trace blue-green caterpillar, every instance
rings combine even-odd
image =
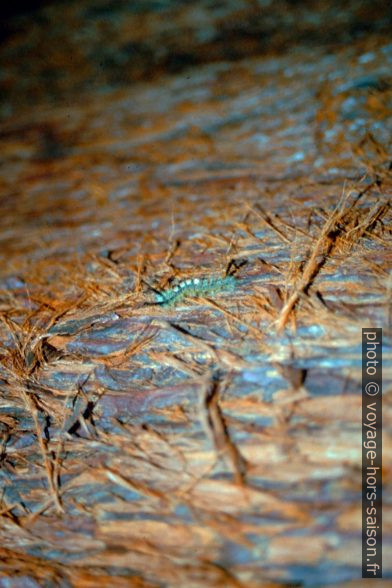
[[[214,295],[220,292],[231,292],[235,289],[236,279],[233,275],[228,275],[222,278],[192,278],[186,279],[169,289],[156,293],[155,299],[157,304],[170,306],[176,304],[184,298],[187,297],[200,297],[208,295]]]

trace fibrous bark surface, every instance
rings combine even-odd
[[[391,46],[382,4],[352,3],[340,12],[334,3],[296,9],[290,4],[222,3],[219,14],[206,3],[157,5],[83,2],[44,8],[27,26],[24,17],[13,21],[0,53],[4,86],[0,135],[0,429],[1,449],[0,586],[206,586],[357,585],[361,571],[361,329],[370,325],[384,328],[384,496],[391,490],[391,419],[389,346],[391,319],[390,228]],[[154,305],[156,292],[192,278],[223,278],[227,272],[237,278],[234,293],[215,289],[199,298],[187,297],[174,306]],[[391,506],[384,500],[384,553],[391,549]],[[107,61],[97,70],[97,47],[114,58],[111,80]],[[138,57],[128,63],[118,46],[126,44]],[[384,557],[384,574],[391,578],[391,558]]]

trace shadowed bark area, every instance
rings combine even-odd
[[[55,4],[8,22],[0,57],[3,72],[0,141],[0,587],[102,587],[223,586],[265,588],[284,586],[356,586],[361,576],[361,328],[371,326],[384,328],[383,480],[385,497],[391,490],[391,252],[391,47],[385,3],[318,3],[90,2]],[[390,503],[384,500],[384,578],[392,578]],[[171,305],[157,304],[158,292],[184,287],[194,279],[207,280]],[[234,290],[223,288],[224,276],[233,276]],[[106,51],[113,61],[97,65]]]

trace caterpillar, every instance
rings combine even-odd
[[[156,293],[156,304],[172,306],[186,297],[198,297],[218,293],[224,291],[231,292],[235,289],[236,279],[233,275],[228,275],[222,278],[201,278],[185,279],[170,289]]]

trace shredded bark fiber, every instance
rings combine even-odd
[[[224,3],[227,12],[214,12],[210,3],[168,4],[133,2],[131,11],[127,4],[85,1],[48,6],[35,15],[11,20],[0,53],[3,71],[0,134],[0,564],[0,587],[199,587],[357,586],[361,572],[361,327],[384,327],[383,496],[391,495],[391,339],[391,47],[384,3],[348,2],[347,7],[331,2],[299,8],[288,4]],[[218,290],[168,306],[157,304],[155,294],[188,279],[219,278],[235,276],[235,292]],[[391,534],[392,506],[384,500],[384,577],[392,580]],[[25,70],[27,45],[31,52],[30,70]]]

